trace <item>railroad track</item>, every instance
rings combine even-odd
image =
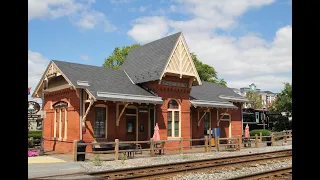
[[[185,172],[191,172],[202,171],[209,168],[220,169],[233,166],[241,166],[245,164],[251,163],[256,163],[269,160],[282,159],[287,159],[292,157],[292,150],[284,150],[280,151],[276,151],[264,153],[251,154],[247,155],[235,156],[220,158],[209,159],[201,160],[189,161],[166,164],[147,166],[142,166],[133,168],[129,168],[116,170],[112,170],[101,172],[87,173],[90,175],[96,177],[100,179],[160,179],[167,179],[173,175]]]
[[[268,179],[277,180],[287,180],[292,179],[292,168],[290,165],[290,167],[275,169],[273,170],[256,173],[243,176],[240,176],[232,178],[226,179],[227,180],[264,180]]]

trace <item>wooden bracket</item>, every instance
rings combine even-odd
[[[129,104],[130,103],[126,103],[125,102],[124,107],[119,115],[116,120],[116,126],[119,126],[120,119],[124,112],[126,108]]]
[[[227,109],[218,120],[217,123],[217,127],[219,127],[219,124],[222,117],[227,113],[229,109]]]
[[[90,98],[90,103],[83,117],[82,121],[83,125],[84,125],[86,118],[92,105],[94,101],[93,98]]]
[[[207,112],[209,112],[211,108],[207,108],[207,109],[198,121],[198,126],[200,126],[200,123],[202,119],[203,119]],[[199,119],[199,115],[198,113],[198,117]],[[198,112],[199,114],[199,111]]]

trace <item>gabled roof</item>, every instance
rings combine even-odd
[[[178,40],[181,34],[181,32],[176,33],[146,44],[132,50],[129,53],[121,67],[121,69],[125,71],[129,76],[135,84],[146,82],[150,81],[159,80],[171,55]]]
[[[162,102],[161,97],[160,99],[155,96],[142,88],[132,83],[124,71],[114,69],[88,65],[68,62],[53,60],[56,65],[63,73],[72,83],[76,88],[84,88],[88,89],[91,94],[97,99],[102,100],[118,100],[122,99],[122,101],[139,102],[148,102],[142,99],[147,99],[153,102],[152,97],[156,103]],[[122,97],[123,94],[128,96],[140,97],[133,100],[131,100],[126,97]]]
[[[190,97],[191,102],[193,105],[211,107],[217,107],[234,108],[235,106],[231,103],[229,102],[246,102],[250,101],[236,93],[231,89],[222,85],[203,81],[201,86],[194,86],[191,88]]]

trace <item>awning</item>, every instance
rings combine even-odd
[[[243,97],[241,97],[227,96],[221,95],[219,96],[222,100],[223,99],[235,102],[251,102],[251,101]]]
[[[206,107],[223,108],[230,108],[237,109],[237,106],[236,106],[229,102],[220,102],[212,101],[196,100],[190,100],[191,104],[195,107]]]
[[[131,102],[142,103],[159,104],[163,104],[163,101],[161,97],[151,96],[147,96],[128,94],[124,94],[105,92],[97,92],[97,96],[96,99],[99,100],[119,101],[124,102]]]

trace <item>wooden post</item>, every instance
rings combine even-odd
[[[258,136],[259,135],[255,134],[255,147],[258,148]]]
[[[209,134],[209,145],[208,152],[211,152],[212,147],[211,143],[212,135],[212,130],[210,127]]]
[[[271,138],[271,146],[275,145],[274,144],[274,135],[272,133]]]
[[[284,139],[284,143],[287,143],[287,134],[285,134]]]
[[[259,142],[262,142],[262,132],[260,132],[260,138]]]
[[[119,139],[115,139],[115,161],[118,161],[119,157]]]
[[[219,137],[216,137],[216,143],[218,153],[220,150],[219,151],[219,146],[220,142]]]
[[[77,152],[78,154],[77,150],[78,144],[78,140],[74,140],[73,143],[73,161],[77,161]]]
[[[242,143],[242,137],[240,136],[238,136],[238,150],[240,151]]]
[[[154,147],[154,140],[152,137],[150,140],[150,154],[151,156],[155,156]]]
[[[181,155],[183,152],[183,144],[182,137],[179,142],[179,151]]]
[[[205,136],[205,152],[208,152],[208,138],[209,137]]]

